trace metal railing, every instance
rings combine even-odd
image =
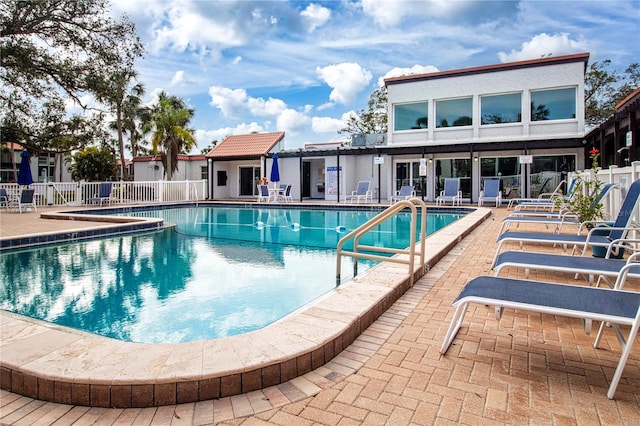
[[[340,286],[342,256],[350,256],[354,258],[354,277],[357,276],[358,259],[365,259],[404,264],[408,264],[409,272],[410,286],[413,286],[414,279],[416,248],[416,231],[418,207],[421,211],[420,244],[419,257],[420,255],[420,265],[425,265],[426,204],[420,198],[410,198],[412,199],[398,201],[362,225],[350,232],[340,239],[337,245],[336,285]],[[382,223],[406,208],[411,209],[410,239],[409,246],[405,249],[401,249],[382,247],[363,245],[359,243],[360,238]],[[347,251],[342,247],[353,238],[353,251]],[[374,254],[376,252],[396,255],[391,257]],[[406,257],[397,255],[409,255]],[[370,253],[361,252],[366,251]]]
[[[111,182],[111,193],[108,200],[108,204],[144,204],[182,202],[197,202],[203,200],[206,193],[206,179],[196,181],[153,181]],[[89,204],[91,199],[97,197],[101,182],[50,182],[46,183],[34,183],[28,186],[35,189],[37,205],[62,206],[79,206]],[[0,184],[0,188],[4,188],[10,193],[18,193],[21,189],[18,184]]]

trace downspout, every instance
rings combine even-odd
[[[337,175],[337,203],[341,202],[340,201],[340,178],[341,180],[340,171],[340,161],[339,146],[336,150],[337,154],[337,167],[336,171]]]

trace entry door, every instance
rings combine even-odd
[[[308,161],[304,161],[303,164],[302,188],[302,198],[311,198],[311,163]]]
[[[260,178],[260,167],[239,167],[239,174],[240,180],[239,185],[240,191],[239,196],[257,196],[257,183]]]

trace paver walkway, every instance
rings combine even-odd
[[[592,349],[593,336],[585,335],[580,320],[508,310],[498,322],[491,307],[471,306],[464,325],[445,357],[438,352],[452,313],[451,303],[468,280],[478,275],[491,273],[490,265],[496,246],[495,241],[501,218],[507,213],[504,208],[494,210],[495,215],[462,241],[348,348],[326,366],[293,381],[261,391],[219,400],[144,409],[102,409],[41,402],[4,391],[0,392],[0,423],[5,424],[118,424],[163,425],[167,424],[284,425],[332,425],[355,424],[385,425],[424,424],[611,424],[635,425],[640,423],[640,351],[636,345],[628,362],[614,400],[607,399],[606,394],[620,351],[613,333],[608,329],[599,349]],[[569,274],[531,272],[530,278],[575,284],[584,284]],[[523,271],[509,269],[504,276],[524,277]],[[24,217],[32,232],[38,219]],[[633,282],[626,288],[640,291],[640,283]],[[548,247],[526,246],[537,251],[555,250]],[[0,229],[5,232],[4,214],[0,214]]]

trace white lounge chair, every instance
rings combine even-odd
[[[436,199],[436,204],[439,205],[443,204],[448,201],[452,201],[452,206],[460,205],[462,200],[462,193],[460,189],[460,178],[445,178],[444,189]]]
[[[526,212],[520,211],[514,212],[503,219],[499,233],[499,235],[510,228],[511,224],[517,224],[524,223],[533,224],[556,225],[555,231],[559,232],[563,224],[570,224],[579,225],[580,223],[576,214],[567,210],[560,210],[556,212]],[[616,184],[605,184],[590,205],[594,207],[602,201],[609,193],[612,188],[619,186]]]
[[[625,238],[627,233],[632,230],[638,230],[638,228],[630,226],[640,195],[640,180],[636,180],[631,185],[623,202],[620,210],[612,226],[605,228],[596,227],[590,230],[587,235],[581,234],[582,225],[576,234],[537,233],[529,232],[519,232],[509,231],[502,234],[498,237],[498,246],[494,258],[493,265],[494,265],[504,243],[509,241],[522,243],[527,243],[570,245],[574,247],[582,247],[583,253],[590,246],[608,247],[611,241]],[[602,235],[603,229],[609,231],[609,235]]]
[[[578,274],[586,276],[589,283],[593,283],[595,276],[604,279],[610,286],[614,286],[611,280],[615,280],[625,267],[630,268],[628,274],[636,278],[640,277],[640,252],[633,253],[625,260],[613,257],[620,249],[633,250],[633,246],[639,244],[640,240],[635,239],[631,240],[621,239],[611,243],[604,258],[588,256],[577,256],[536,252],[514,251],[506,251],[499,255],[494,266],[494,275],[498,276],[503,269],[508,267],[521,268],[525,270],[525,278],[528,278],[529,270],[537,270]]]
[[[345,201],[351,202],[360,203],[360,201],[367,202],[372,202],[372,193],[369,188],[370,188],[370,181],[359,181],[356,189],[349,195],[345,196]]]
[[[446,353],[461,326],[469,304],[474,303],[496,307],[496,317],[500,318],[504,308],[511,308],[561,316],[585,319],[585,332],[590,332],[591,321],[602,321],[593,347],[598,347],[606,322],[614,327],[622,348],[620,358],[607,393],[609,399],[613,398],[640,326],[640,293],[621,290],[625,277],[622,273],[614,289],[569,285],[483,276],[474,279],[468,282],[454,302],[455,311],[440,350],[442,354]],[[620,329],[620,325],[631,326],[627,339],[625,339]]]
[[[497,208],[502,204],[502,193],[500,189],[500,179],[486,179],[484,182],[484,189],[480,193],[478,200],[478,206],[482,206],[485,201],[495,202]]]
[[[510,209],[515,207],[520,210],[529,209],[540,210],[538,209],[553,208],[555,205],[555,200],[559,198],[565,199],[571,197],[576,189],[578,179],[574,178],[569,184],[566,195],[563,195],[562,190],[562,186],[567,182],[563,180],[558,185],[552,192],[539,194],[537,198],[511,198],[506,208]]]
[[[394,203],[401,200],[405,200],[410,198],[415,197],[414,185],[403,185],[395,194],[390,197],[390,202]]]

